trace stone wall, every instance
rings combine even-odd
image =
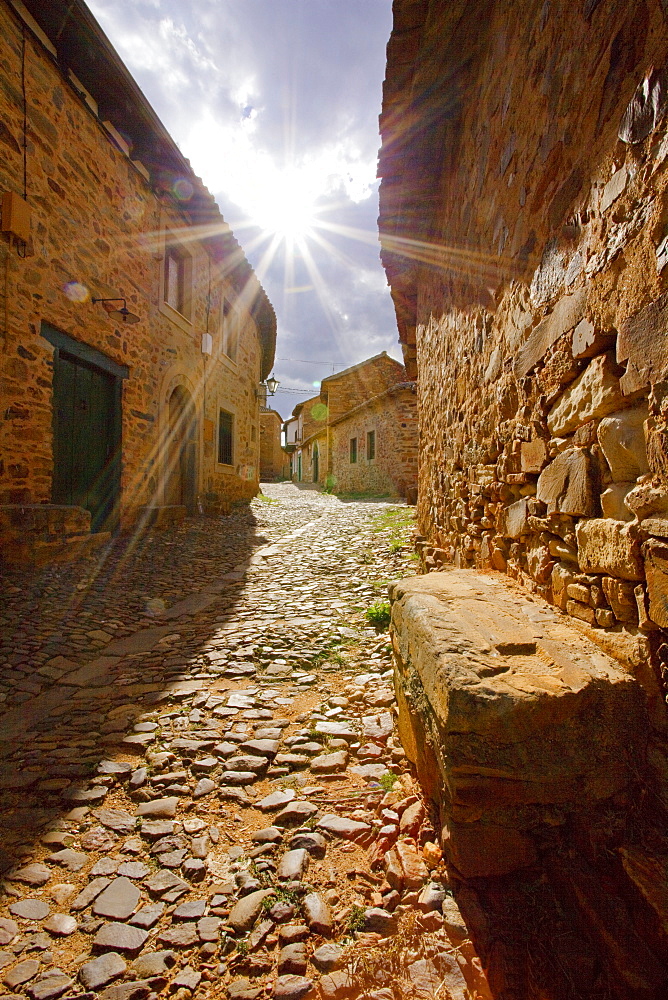
[[[363,404],[330,425],[333,488],[338,492],[364,492],[376,495],[401,496],[414,503],[417,492],[417,401],[415,384],[399,383],[398,385]],[[375,455],[370,459],[367,453],[368,432],[374,432]],[[357,459],[355,463],[350,462],[350,438],[357,440]]]
[[[260,425],[260,480],[265,481],[271,481],[285,477],[286,454],[281,445],[282,418],[276,410],[261,410],[259,415]]]
[[[420,423],[419,519],[425,570],[447,565],[498,569],[563,610],[640,675],[649,695],[655,724],[664,725],[661,685],[668,613],[667,285],[668,134],[666,128],[668,38],[663,4],[648,2],[485,4],[474,16],[464,3],[394,1],[395,27],[389,47],[382,125],[381,238],[407,364],[417,369]]]
[[[44,17],[45,32],[24,26],[9,3],[0,3],[0,81],[4,92],[0,124],[0,191],[24,195],[22,61],[25,56],[27,130],[25,192],[30,214],[30,237],[24,250],[6,235],[0,247],[4,317],[0,366],[0,503],[25,505],[51,502],[53,471],[52,387],[54,347],[42,334],[45,324],[130,371],[122,383],[120,524],[129,528],[143,507],[168,502],[172,442],[169,403],[175,389],[193,404],[188,428],[194,442],[196,490],[233,498],[248,497],[257,491],[259,460],[257,382],[269,371],[273,352],[271,307],[209,194],[191,171],[147,104],[131,110],[145,117],[138,138],[156,158],[147,165],[137,159],[123,121],[103,121],[95,97],[109,104],[109,95],[88,93],[78,78],[61,70],[49,51],[67,43],[67,32],[51,41],[46,33],[59,5],[35,6],[35,18]],[[164,284],[165,252],[171,246],[188,259],[190,301],[181,313],[167,305]],[[234,461],[226,466],[218,463],[217,434],[220,408],[234,414]],[[238,318],[238,345],[234,359],[223,354],[222,329],[223,297],[231,302]],[[135,325],[120,323],[91,298],[125,298],[129,310],[140,317]],[[91,51],[68,50],[68,64],[84,76]],[[118,71],[117,56],[100,47],[96,57],[106,73]],[[202,238],[192,239],[187,230],[207,222]],[[211,354],[204,353],[203,334],[212,336]]]

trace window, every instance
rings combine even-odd
[[[366,456],[369,461],[375,459],[375,430],[367,431],[366,440]]]
[[[239,324],[237,311],[228,299],[224,297],[222,301],[222,307],[221,311],[222,315],[222,327],[221,331],[222,337],[222,351],[230,360],[235,361],[236,359],[238,344],[238,330]]]
[[[218,456],[218,463],[229,465],[233,464],[233,415],[223,410],[219,410]]]
[[[357,461],[357,438],[350,438],[350,463],[354,465]]]
[[[190,314],[190,297],[191,259],[186,252],[175,246],[168,246],[165,253],[164,288],[163,298],[166,303],[184,317],[189,318]]]

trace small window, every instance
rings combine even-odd
[[[354,465],[357,461],[357,438],[350,438],[350,463]]]
[[[164,289],[164,301],[183,316],[188,318],[190,313],[190,257],[178,247],[171,246],[166,249],[165,258]]]
[[[373,460],[375,457],[375,430],[367,431],[366,440],[366,454],[367,460]]]
[[[236,360],[238,344],[238,314],[236,310],[228,299],[224,297],[222,301],[222,351],[232,361]]]
[[[218,456],[218,463],[229,465],[233,464],[233,415],[221,409],[219,415]]]

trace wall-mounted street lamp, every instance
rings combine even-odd
[[[122,308],[112,310],[108,310],[108,315],[112,318],[123,323],[134,324],[140,321],[140,317],[128,310],[125,298],[92,298],[93,304],[109,302],[123,302]]]
[[[279,384],[278,380],[272,376],[266,380],[266,384],[269,396],[274,396],[276,392],[277,388]]]

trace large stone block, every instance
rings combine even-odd
[[[619,521],[633,521],[633,515],[626,505],[625,502],[626,497],[635,484],[628,482],[617,482],[610,485],[600,496],[601,510],[604,517]]]
[[[588,573],[604,573],[626,580],[642,580],[644,575],[639,543],[639,533],[636,525],[604,518],[581,520],[576,526],[576,535],[578,543],[578,561],[581,569]]]
[[[547,419],[549,429],[555,437],[565,436],[571,433],[579,426],[594,418],[600,418],[624,407],[624,398],[621,392],[613,354],[609,352],[593,359],[585,370],[565,392],[549,413]]]
[[[645,441],[644,425],[648,415],[647,403],[638,406],[613,413],[601,420],[597,432],[598,440],[611,471],[613,482],[632,482],[649,471]]]
[[[503,510],[503,533],[505,537],[517,539],[527,532],[528,506],[528,501],[525,499],[520,499]]]
[[[663,628],[668,628],[668,544],[651,538],[643,546],[643,551],[649,599],[649,615],[652,621]]]
[[[548,449],[547,442],[541,438],[536,438],[531,441],[521,443],[521,468],[523,472],[536,473],[540,473],[548,461]]]
[[[637,624],[638,616],[637,603],[635,597],[635,583],[627,580],[606,576],[602,577],[602,588],[606,598],[617,620],[624,623],[632,625]]]
[[[526,341],[518,350],[513,367],[516,377],[523,377],[543,358],[550,347],[564,334],[575,327],[582,317],[587,299],[586,289],[582,288],[560,299],[553,311],[534,328]]]
[[[628,361],[636,373],[642,374],[647,382],[654,382],[660,380],[668,365],[668,291],[644,307],[620,324],[616,348],[618,362]]]
[[[563,817],[585,813],[631,783],[643,756],[643,734],[646,724],[643,694],[636,680],[545,603],[528,599],[497,578],[466,570],[453,570],[400,580],[391,586],[393,643],[401,731],[412,734],[405,744],[447,828],[446,851],[464,876],[496,876],[531,863],[535,856],[533,834],[542,822],[553,822],[555,807]],[[494,852],[492,844],[498,835],[501,850]]]
[[[575,448],[560,453],[540,474],[537,485],[537,498],[546,504],[548,513],[559,512],[587,517],[591,517],[598,513],[598,503],[597,492],[590,455],[585,449]]]

